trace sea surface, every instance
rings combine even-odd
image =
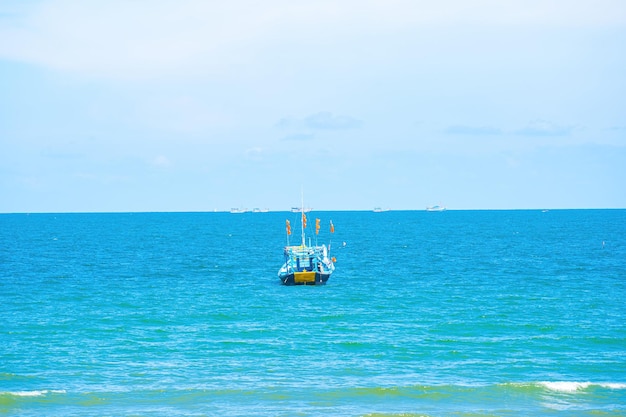
[[[469,211],[309,212],[309,234],[315,218],[322,219],[318,243],[331,244],[331,255],[337,257],[336,270],[326,286],[288,287],[280,285],[276,274],[283,261],[282,247],[286,244],[285,219],[292,221],[292,241],[299,242],[299,215],[288,212],[231,214],[215,213],[0,214],[0,416],[354,416],[383,417],[440,416],[626,416],[626,210],[521,210],[517,211]],[[336,232],[331,235],[327,226],[332,219]]]

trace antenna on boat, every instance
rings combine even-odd
[[[332,235],[334,234],[335,228],[334,230],[334,225],[331,219],[330,222],[330,238],[329,240],[328,253],[330,257],[330,251],[332,243]]]
[[[301,245],[305,247],[305,233],[304,231],[306,227],[306,216],[304,210],[304,205],[303,190],[301,186],[301,237],[302,241]]]

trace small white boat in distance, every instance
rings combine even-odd
[[[442,212],[446,210],[446,207],[439,205],[435,205],[426,208],[426,211],[431,212]]]
[[[311,208],[306,208],[296,207],[292,207],[291,210],[292,213],[298,213],[302,212],[307,213],[311,211],[313,209]]]

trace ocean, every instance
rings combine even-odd
[[[299,214],[284,212],[231,214],[218,213],[0,214],[0,416],[333,416],[386,417],[439,416],[626,416],[626,210],[514,210],[510,211],[467,211],[309,212],[309,233],[315,217],[322,220],[318,243],[331,243],[331,256],[337,257],[336,270],[325,286],[281,286],[277,276],[286,242],[285,220],[290,220],[295,234],[299,231]],[[326,225],[332,220],[336,232],[331,235]]]

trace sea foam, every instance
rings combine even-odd
[[[617,390],[622,389],[626,389],[626,384],[622,383],[602,383],[580,382],[558,381],[551,382],[545,381],[538,384],[552,391],[562,392],[566,393],[570,393],[578,391],[587,389],[592,386],[604,388]]]
[[[16,391],[4,392],[0,393],[0,394],[21,397],[34,397],[43,396],[50,393],[63,394],[67,392],[64,390],[33,390],[31,391]]]

